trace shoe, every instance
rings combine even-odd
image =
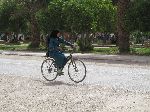
[[[62,76],[60,75],[64,75],[64,72],[62,70],[62,68],[57,70],[57,75]]]

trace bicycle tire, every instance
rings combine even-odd
[[[70,78],[70,79],[76,83],[82,82],[85,78],[86,76],[86,67],[84,63],[80,60],[78,59],[74,60],[76,59],[72,59],[68,66],[68,74]],[[79,74],[81,77],[79,78]],[[75,78],[76,75],[77,78]],[[78,77],[79,79],[77,79]],[[74,73],[71,73],[72,72]],[[82,73],[79,73],[80,72]]]
[[[56,79],[58,75],[57,74],[57,67],[55,67],[55,63],[53,59],[45,59],[42,63],[41,68],[41,72],[43,77],[48,81],[52,81]],[[44,70],[45,70],[45,71],[44,72]]]

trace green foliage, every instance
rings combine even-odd
[[[3,31],[6,29],[7,30],[9,25],[9,21],[11,16],[11,12],[15,9],[15,4],[11,1],[9,2],[6,1],[2,2],[2,4],[0,8],[0,30]]]
[[[132,48],[130,49],[131,53],[132,54],[141,55],[150,56],[150,48]]]
[[[119,49],[116,47],[111,47],[109,48],[94,48],[93,52],[92,50],[93,53],[106,54],[119,54]],[[148,48],[141,48],[133,47],[131,48],[130,49],[130,54],[133,55],[141,55],[150,56],[150,49]]]
[[[130,40],[136,44],[141,44],[143,40],[142,41],[143,37],[142,39],[143,35],[142,32],[138,31],[134,31],[136,32],[132,32],[130,36]]]
[[[77,34],[84,34],[96,32],[113,32],[115,28],[114,29],[115,21],[115,16],[116,8],[111,4],[110,0],[71,0],[67,1],[63,0],[54,0],[50,2],[48,6],[48,10],[46,11],[41,10],[37,15],[41,30],[44,33],[48,33],[52,30],[54,29],[58,29],[66,31],[76,35]],[[80,50],[85,51],[92,50],[92,42],[87,36],[83,41],[79,39],[79,42]]]
[[[147,32],[150,31],[150,12],[149,14],[150,8],[150,0],[133,0],[135,1],[131,2],[130,7],[127,13],[126,18],[126,23],[129,30],[129,31],[133,31],[138,30],[143,32]]]
[[[107,54],[118,54],[119,52],[118,48],[116,47],[112,47],[108,48],[94,48],[93,53]]]
[[[7,1],[2,2],[2,4],[0,8],[0,22],[1,20],[0,25],[0,31],[8,32],[6,31],[13,32],[22,32],[26,29],[27,25],[26,27],[26,22],[25,17],[22,16],[20,17],[15,16],[15,13],[18,9],[19,11],[17,4],[13,1],[15,0],[10,0],[9,2]]]
[[[63,1],[59,0],[61,1],[54,1],[49,3],[48,8],[47,10],[42,10],[37,13],[37,18],[42,32],[44,33],[48,33],[54,29],[62,29],[60,30],[64,29],[63,24],[64,26],[64,18],[62,10]]]
[[[29,48],[28,45],[30,44],[23,44],[15,45],[17,44],[13,45],[15,44],[9,44],[3,45],[5,44],[0,44],[0,50],[16,50],[20,51],[21,49],[21,51],[25,50],[38,51],[42,51],[46,49],[42,46],[39,46],[41,47],[37,49]],[[89,52],[101,54],[118,54],[119,52],[118,48],[116,47],[105,48],[101,47],[102,48],[95,48],[91,51],[87,51]],[[143,55],[150,56],[150,48],[146,48],[132,47],[130,50],[130,54],[133,55],[131,54],[136,55]]]
[[[134,31],[135,32],[131,32],[130,37],[130,41],[134,43],[135,44],[142,44],[142,45],[145,43],[143,42],[149,39],[150,39],[150,32],[146,32]]]
[[[42,31],[48,32],[53,29],[60,29],[73,33],[77,33],[94,32],[99,31],[103,32],[107,31],[111,32],[114,31],[115,20],[115,16],[116,8],[111,4],[110,0],[79,0],[71,0],[67,1],[61,0],[53,0],[53,1],[49,3],[47,11],[40,11],[37,15],[41,28]]]
[[[0,44],[0,50],[26,50],[28,45],[29,44],[9,44],[3,45],[5,44]]]
[[[82,36],[81,38],[78,38],[77,43],[79,47],[79,50],[83,52],[88,51],[92,51],[94,47],[93,46],[91,43],[91,38],[90,37],[86,37]]]
[[[17,30],[21,31],[22,33],[26,28],[26,33],[30,29],[32,33],[34,34],[32,31],[36,32],[35,31],[35,30],[31,24],[32,23],[37,23],[36,18],[38,20],[38,24],[36,24],[37,29],[39,27],[41,32],[45,34],[50,32],[51,30],[56,29],[67,31],[72,34],[83,34],[97,32],[113,32],[114,30],[116,9],[112,4],[110,0],[42,0],[44,1],[38,0],[10,0],[9,2],[5,1],[8,4],[4,7],[6,12],[8,8],[8,13],[2,13],[0,14],[4,22],[0,23],[4,31],[5,30],[6,32],[6,29],[10,31],[18,32]],[[91,42],[85,43],[88,44],[84,49],[92,49],[91,45],[88,45],[92,43]],[[33,20],[33,15],[37,15],[36,16],[33,21],[30,20]],[[2,8],[1,10],[0,8],[0,12],[3,12]],[[3,16],[2,14],[7,14]],[[12,14],[13,11],[13,16]]]
[[[86,32],[90,32],[91,30],[92,17],[89,10],[88,11],[88,7],[86,7],[82,4],[80,4],[76,2],[69,2],[71,3],[66,3],[64,7],[64,11],[63,9],[65,16],[66,19],[65,24],[66,22],[65,28],[69,31],[73,33],[79,33]]]

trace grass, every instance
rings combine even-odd
[[[117,47],[112,47],[108,48],[93,48],[95,49],[91,52],[95,53],[104,54],[109,54],[107,55],[112,54],[119,54],[119,51]],[[135,47],[131,47],[130,50],[130,55],[140,55],[143,56],[141,55],[146,56],[150,56],[150,48],[143,48]]]
[[[90,52],[93,52],[91,53],[105,54],[109,55],[112,54],[119,54],[119,51],[117,47],[112,47],[108,48],[94,48],[94,50]],[[150,56],[150,48],[145,48],[131,47],[130,50],[130,55],[140,55],[143,56],[141,55],[146,56]]]
[[[42,51],[45,49],[42,47],[38,48],[34,49],[36,48],[29,48],[29,43],[24,43],[26,44],[0,44],[0,50],[4,50],[17,51]]]
[[[28,46],[28,44],[0,44],[0,50],[17,50],[15,51],[23,50],[27,50]]]
[[[140,55],[150,56],[150,48],[131,48],[130,50],[131,54]]]
[[[118,48],[116,47],[102,48],[103,47],[99,48],[94,48],[92,52],[92,53],[105,54],[118,54],[119,52]]]
[[[44,51],[46,50],[42,47],[35,49],[28,48],[29,44],[30,43],[25,43],[27,44],[7,44],[9,45],[5,44],[0,44],[0,50],[4,50],[19,51]],[[118,54],[119,54],[119,51],[117,47],[104,47],[106,48],[101,47],[99,48],[94,48],[92,52],[91,50],[90,53],[105,54],[109,55],[111,54],[115,54],[113,55]],[[133,55],[141,55],[150,56],[150,48],[135,47],[131,47],[130,50],[130,54]]]

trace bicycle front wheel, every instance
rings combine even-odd
[[[76,59],[78,60],[73,60],[69,63],[68,68],[68,74],[71,80],[75,82],[76,83],[82,82],[85,78],[86,76],[86,67],[84,63],[80,60]]]
[[[41,66],[41,72],[43,77],[48,81],[52,81],[56,79],[57,77],[57,68],[55,67],[55,63],[53,59],[47,59],[45,60],[44,60]]]

